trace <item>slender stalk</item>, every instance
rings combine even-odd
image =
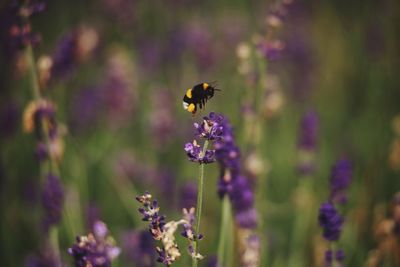
[[[43,185],[45,182],[45,178],[47,174],[51,172],[59,177],[59,171],[57,162],[52,156],[50,152],[50,142],[48,134],[49,132],[48,125],[43,121],[41,121],[39,126],[42,133],[43,133],[46,149],[48,152],[48,156],[49,158],[47,162],[40,162],[40,175]],[[29,63],[30,74],[32,93],[34,100],[37,101],[42,98],[40,90],[39,82],[36,67],[32,46],[29,43],[26,48],[26,56]],[[47,240],[56,254],[55,256],[59,259],[60,253],[59,254],[58,230],[58,226],[52,226],[49,230],[49,235],[47,238]]]
[[[222,215],[220,229],[220,233],[218,247],[218,267],[227,266],[231,266],[228,264],[229,260],[230,252],[228,239],[233,234],[230,226],[231,214],[231,207],[229,198],[226,194],[223,198],[222,203]]]
[[[332,253],[332,262],[331,267],[336,267],[336,260],[334,254],[335,249],[335,245],[334,242],[331,241],[330,244],[330,249]]]
[[[31,45],[28,45],[26,48],[27,57],[30,67],[30,74],[32,89],[33,96],[35,100],[39,100],[41,97],[38,79],[37,74],[36,65],[34,59],[33,50]]]
[[[198,234],[200,230],[200,225],[201,215],[203,196],[204,175],[204,164],[200,164],[199,169],[198,187],[198,191],[196,209],[196,219],[195,232]],[[200,156],[203,157],[206,153],[207,148],[209,143],[206,139],[203,146],[202,152]],[[198,250],[198,240],[195,240],[193,244],[193,248],[195,253],[196,254]],[[192,260],[192,265],[193,267],[197,267],[198,262],[197,258],[193,257]]]
[[[290,244],[290,256],[289,260],[288,267],[294,267],[299,266],[299,263],[304,256],[306,242],[311,222],[310,219],[315,217],[313,215],[314,208],[314,204],[311,200],[310,202],[306,203],[307,208],[306,209],[303,203],[302,206],[295,206],[295,217],[294,219],[292,236]],[[298,192],[302,194],[309,194],[312,190],[312,185],[313,181],[311,177],[302,177],[299,184],[298,188]]]

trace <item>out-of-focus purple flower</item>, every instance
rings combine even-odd
[[[20,110],[16,103],[12,101],[9,102],[4,104],[1,109],[0,112],[0,135],[3,137],[11,137],[15,132],[17,128],[17,126],[20,121]]]
[[[220,178],[218,184],[218,193],[221,198],[226,194],[230,197],[235,214],[235,219],[240,226],[244,228],[254,228],[257,224],[257,213],[254,207],[254,194],[249,182],[248,178],[240,174],[241,173],[240,162],[240,152],[237,146],[236,146],[232,128],[228,120],[221,115],[217,115],[220,116],[219,125],[221,125],[222,132],[219,139],[214,142],[214,146],[216,158],[220,166],[221,170]]]
[[[303,115],[300,125],[299,138],[298,142],[298,146],[300,149],[309,150],[315,150],[317,143],[318,132],[319,124],[319,119],[317,113],[312,111],[309,111]]]
[[[100,210],[96,204],[92,203],[90,203],[86,208],[86,224],[87,228],[93,230],[92,227],[97,224],[96,223],[98,220],[99,222],[101,217],[100,214]]]
[[[67,33],[63,36],[61,38],[58,42],[52,56],[51,77],[56,78],[66,78],[70,76],[76,65],[77,42],[76,37],[77,39],[76,32],[72,31]]]
[[[78,236],[77,241],[72,247],[68,249],[68,253],[74,257],[75,267],[85,267],[89,266],[98,267],[111,267],[111,261],[115,258],[120,254],[120,248],[116,247],[112,238],[108,235],[108,231],[107,227],[102,221],[96,221],[93,227],[94,231],[86,236]]]
[[[309,111],[303,115],[300,125],[299,134],[298,146],[299,150],[299,160],[297,168],[300,173],[304,175],[313,174],[315,170],[315,165],[314,160],[318,134],[319,122],[317,113],[313,112],[314,111]]]
[[[35,154],[36,158],[40,161],[43,161],[47,159],[48,157],[48,153],[46,144],[42,142],[38,142],[38,143],[35,150]]]
[[[345,191],[348,187],[350,183],[352,174],[352,166],[349,161],[345,159],[341,159],[336,162],[332,169],[330,183],[330,187],[331,193],[330,198],[331,200],[340,204],[343,204],[347,202],[347,196],[345,195]]]
[[[279,57],[281,52],[284,48],[285,46],[283,42],[279,40],[266,40],[260,39],[260,40],[256,42],[256,47],[261,54],[268,60],[275,60]]]
[[[331,266],[333,259],[333,254],[332,250],[326,250],[325,253],[324,257],[326,265],[329,266]]]
[[[123,0],[100,0],[100,4],[106,15],[112,22],[117,22],[119,26],[125,27],[131,29],[134,25],[136,17],[137,5],[137,1]],[[110,24],[113,25],[115,28],[115,24]]]
[[[180,192],[180,207],[189,209],[190,207],[194,207],[196,206],[197,196],[197,186],[195,183],[191,182],[187,182],[181,187]]]
[[[151,40],[145,40],[138,44],[138,51],[141,69],[145,71],[146,73],[150,73],[152,74],[161,68],[162,62],[162,48],[159,41],[149,39]]]
[[[65,266],[55,254],[52,248],[46,247],[38,256],[32,255],[28,256],[25,261],[24,266],[25,267],[60,267]]]
[[[133,113],[137,100],[135,87],[133,78],[135,74],[134,67],[129,59],[129,56],[125,50],[117,47],[110,54],[108,58],[107,67],[104,80],[102,84],[102,99],[103,107],[105,111],[104,115],[107,119],[108,124],[114,128],[118,128],[122,126],[128,125]]]
[[[174,205],[175,198],[171,198],[172,195],[175,195],[176,185],[176,175],[172,170],[164,168],[160,169],[156,169],[155,171],[155,175],[151,180],[151,184],[155,184],[159,185],[159,192],[164,199],[168,199],[171,205]]]
[[[291,81],[290,91],[295,101],[299,101],[307,99],[312,91],[313,83],[315,79],[315,73],[316,65],[314,57],[315,52],[307,33],[310,30],[299,28],[299,25],[304,28],[304,24],[292,22],[289,24],[294,25],[291,31],[288,31],[285,41],[285,51],[282,56],[281,65],[284,68],[290,73]]]
[[[194,123],[194,127],[195,127],[197,131],[196,135],[199,137],[210,140],[216,140],[220,139],[223,133],[224,127],[223,123],[224,119],[222,115],[212,112],[208,115],[210,116],[204,116],[202,124]]]
[[[345,255],[344,251],[342,250],[337,250],[335,255],[335,259],[339,262],[343,262],[346,256]]]
[[[11,1],[10,9],[9,9],[12,14],[10,17],[11,21],[11,25],[9,29],[9,36],[12,41],[11,41],[18,50],[29,45],[35,45],[40,42],[40,35],[32,32],[30,23],[29,22],[29,18],[34,15],[41,12],[45,9],[46,5],[41,1],[31,0],[26,1]]]
[[[214,255],[209,257],[208,258],[206,266],[209,267],[217,267],[218,265],[218,260],[217,256]]]
[[[183,30],[183,38],[186,49],[190,52],[194,54],[197,64],[200,69],[205,70],[210,69],[214,65],[216,56],[215,55],[212,39],[210,32],[207,28],[207,26],[199,22],[200,23],[192,23],[186,24]]]
[[[198,145],[196,141],[194,139],[193,143],[186,143],[184,148],[190,161],[197,162],[201,164],[206,164],[211,163],[215,161],[215,151],[213,150],[206,150],[205,155],[202,154],[202,148]]]
[[[338,212],[333,204],[329,202],[325,202],[320,206],[318,220],[320,225],[323,229],[323,235],[326,240],[331,241],[335,241],[339,239],[340,237],[342,227],[344,220],[340,214]]]
[[[54,51],[51,57],[50,77],[53,79],[62,79],[64,80],[70,78],[77,66],[82,62],[89,58],[96,49],[98,47],[99,39],[98,35],[95,29],[87,26],[80,26],[64,34],[58,42]]]
[[[154,261],[155,263],[155,252],[154,248],[155,244],[154,241],[148,233],[147,231],[130,231],[122,235],[122,254],[126,259],[127,261],[135,264],[138,266],[147,267],[151,267],[155,266]]]
[[[235,212],[235,218],[237,222],[241,227],[246,228],[255,228],[257,225],[257,213],[254,207],[254,195],[253,191],[250,186],[249,182],[247,178],[241,175],[237,175],[232,181],[232,190],[229,195],[232,203],[232,207],[234,208]]]
[[[71,129],[77,131],[81,131],[89,127],[93,127],[98,121],[102,107],[101,88],[99,87],[87,87],[82,89],[73,96],[73,100],[71,104],[71,119]]]
[[[151,134],[155,143],[156,143],[158,148],[165,148],[169,146],[166,146],[173,138],[176,133],[176,123],[174,119],[172,106],[173,100],[170,92],[165,89],[160,89],[152,94],[153,96],[151,99],[152,108],[151,108],[149,121]]]
[[[42,194],[42,203],[44,210],[43,225],[46,232],[51,226],[59,223],[61,219],[64,200],[64,190],[59,178],[53,174],[48,174],[46,182],[45,182]]]
[[[233,134],[233,130],[230,124],[227,119],[222,120],[223,128],[223,132],[220,139],[214,142],[214,147],[217,161],[219,162],[223,172],[226,169],[230,171],[231,173],[236,174],[240,172],[240,164],[241,156],[239,148],[236,146],[235,141]]]

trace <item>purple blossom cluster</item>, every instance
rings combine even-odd
[[[330,242],[339,241],[344,221],[344,217],[339,213],[335,204],[344,204],[347,200],[345,193],[345,191],[349,186],[352,173],[352,167],[349,161],[344,159],[341,159],[336,162],[332,169],[330,181],[330,196],[327,202],[324,203],[320,206],[318,218],[319,224],[323,229],[323,237]],[[327,266],[331,266],[333,261],[336,261],[340,263],[344,261],[345,255],[342,250],[333,251],[331,250],[327,250],[325,256],[325,261]]]
[[[76,36],[75,32],[69,32],[60,39],[56,45],[55,50],[52,56],[51,77],[56,78],[64,78],[70,75],[74,68],[76,63],[76,49],[77,45]]]
[[[193,123],[196,130],[196,135],[201,138],[203,138],[209,140],[217,140],[221,139],[223,133],[224,125],[223,126],[224,117],[221,115],[212,112],[208,115],[210,116],[205,116],[202,123],[201,124],[197,123]]]
[[[72,247],[68,249],[68,253],[73,256],[75,265],[77,267],[85,267],[89,266],[98,267],[110,267],[113,259],[117,257],[120,253],[120,248],[116,247],[112,238],[108,234],[108,229],[105,223],[98,221],[93,225],[93,233],[90,233],[86,236],[78,236],[75,243]]]
[[[176,242],[175,241],[175,233],[177,230],[179,225],[183,225],[183,230],[180,234],[189,241],[188,251],[191,257],[199,259],[204,258],[194,250],[193,243],[197,240],[202,239],[202,235],[198,234],[194,231],[195,215],[195,210],[193,207],[189,209],[183,208],[183,218],[178,221],[173,221],[165,222],[165,215],[159,215],[159,207],[156,200],[152,200],[152,196],[147,192],[144,193],[146,194],[136,197],[136,200],[144,206],[138,209],[143,216],[143,221],[150,221],[149,230],[153,238],[154,239],[162,243],[162,247],[155,247],[158,254],[157,261],[162,263],[168,266],[175,262],[181,255]]]
[[[276,60],[280,55],[281,51],[285,48],[285,43],[281,40],[275,37],[277,30],[282,27],[283,22],[287,16],[288,10],[287,10],[292,1],[280,1],[274,8],[269,11],[266,20],[267,27],[265,36],[259,36],[255,40],[255,45],[260,54],[264,56],[268,60]]]
[[[339,204],[343,204],[347,202],[347,197],[345,192],[349,185],[351,181],[352,171],[352,165],[348,160],[344,159],[339,159],[335,164],[332,169],[331,173],[330,184],[330,190],[331,192],[330,197],[331,201]]]
[[[213,141],[217,142],[218,140],[222,139],[224,130],[224,116],[212,112],[207,116],[203,117],[203,122],[199,124],[200,123],[194,123],[194,127],[196,131],[195,134],[197,137],[205,139],[209,141]],[[215,161],[215,150],[207,150],[203,152],[201,147],[198,145],[196,140],[194,140],[193,143],[186,143],[184,148],[190,161],[197,162],[201,164],[205,164],[210,163]]]
[[[40,35],[32,32],[31,25],[29,21],[29,18],[34,15],[41,12],[45,9],[46,5],[41,1],[35,0],[21,1],[17,0],[15,1],[11,1],[11,6],[10,11],[12,15],[10,17],[10,24],[11,24],[9,29],[10,41],[16,49],[20,49],[25,47],[29,45],[37,45],[40,41]]]
[[[340,237],[342,227],[344,220],[337,210],[333,204],[329,202],[325,202],[320,206],[318,220],[320,225],[323,229],[323,236],[326,240],[331,241],[337,241]]]
[[[303,116],[300,125],[300,130],[298,143],[298,147],[301,149],[311,151],[315,150],[315,149],[317,145],[317,139],[318,135],[319,121],[318,115],[316,112],[312,111],[307,111]]]
[[[163,241],[169,227],[164,227],[166,226],[165,217],[164,215],[159,215],[159,208],[157,200],[151,200],[152,196],[147,192],[144,193],[146,194],[136,197],[136,200],[141,203],[144,207],[139,208],[139,212],[143,215],[143,221],[150,221],[149,230],[154,240]],[[170,242],[165,247],[165,243],[162,248],[156,247],[158,255],[157,261],[162,263],[168,266],[174,262],[180,255],[180,254],[174,241],[173,234],[171,232],[170,238]]]
[[[136,263],[137,266],[148,267],[155,267],[155,258],[154,241],[148,233],[147,231],[139,231],[135,230],[133,231],[125,232],[122,236],[122,255],[126,257],[126,261]]]
[[[43,224],[46,233],[50,227],[57,224],[61,221],[63,204],[64,202],[64,190],[60,180],[56,175],[50,173],[47,175],[47,179],[44,185],[42,196],[42,204],[44,209],[44,213]]]
[[[215,151],[213,150],[206,150],[204,156],[203,153],[202,148],[198,145],[196,140],[194,140],[193,143],[186,143],[184,149],[187,155],[189,160],[193,162],[197,162],[201,164],[206,164],[211,163],[215,161]]]
[[[299,136],[298,144],[299,154],[298,170],[300,174],[305,175],[309,175],[314,173],[315,167],[314,156],[317,144],[319,123],[318,114],[312,111],[304,113],[300,123]]]
[[[96,31],[92,28],[83,26],[73,29],[64,34],[57,43],[51,58],[50,75],[51,79],[68,79],[80,63],[90,56],[95,50],[98,46],[99,37]]]
[[[163,228],[165,224],[165,216],[163,215],[159,215],[159,208],[157,200],[151,200],[152,196],[147,192],[144,193],[146,194],[139,196],[138,195],[135,199],[143,205],[143,207],[139,208],[139,212],[143,215],[142,221],[148,221],[150,222],[149,227],[150,232],[155,240],[161,240],[163,231]]]
[[[185,221],[183,225],[184,230],[181,233],[181,235],[189,240],[189,245],[188,247],[189,253],[193,258],[197,257],[202,258],[202,256],[196,253],[193,246],[193,242],[197,240],[201,240],[203,236],[202,234],[197,234],[194,229],[195,219],[195,210],[193,207],[189,209],[184,208],[183,211],[183,220]]]
[[[345,258],[345,254],[344,254],[343,250],[337,250],[335,254],[332,250],[327,250],[325,253],[325,258],[324,256],[325,262],[327,267],[331,267],[334,260],[339,263],[341,263],[343,262]],[[342,266],[341,264],[340,266]]]

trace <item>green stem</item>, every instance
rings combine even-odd
[[[42,179],[42,185],[45,181],[45,178],[48,173],[51,172],[59,177],[59,171],[58,166],[56,160],[52,156],[50,152],[50,142],[48,134],[49,132],[48,126],[45,122],[41,121],[39,126],[40,130],[43,134],[45,143],[49,156],[49,160],[46,162],[40,162],[40,175]],[[36,67],[33,50],[30,44],[26,48],[26,54],[29,64],[31,84],[33,97],[36,102],[42,98],[38,79]],[[52,226],[49,231],[48,241],[54,251],[56,257],[59,258],[60,254],[59,252],[58,231],[58,226]]]
[[[335,267],[336,265],[335,255],[334,251],[335,253],[335,246],[334,242],[330,242],[330,249],[332,253],[332,262],[331,267]]]
[[[28,45],[26,48],[27,57],[30,67],[30,75],[32,88],[33,96],[35,100],[39,100],[41,97],[39,85],[36,68],[36,63],[35,65],[33,50],[31,45]]]
[[[314,218],[313,213],[314,209],[313,202],[311,202],[306,204],[307,208],[306,210],[303,203],[302,206],[296,206],[294,222],[292,232],[292,236],[290,246],[290,252],[291,250],[288,267],[294,267],[299,266],[299,263],[304,256],[305,251],[305,247],[310,225],[312,223],[309,219]],[[298,194],[304,194],[309,195],[312,191],[312,186],[313,180],[309,177],[302,177],[299,184],[298,189]]]
[[[49,229],[50,233],[49,234],[49,242],[53,251],[54,255],[56,258],[60,258],[59,242],[58,231],[58,227],[51,227],[51,229]]]
[[[231,266],[229,265],[228,264],[229,260],[228,259],[231,254],[228,247],[229,243],[228,242],[228,238],[233,234],[232,231],[231,227],[227,227],[232,225],[229,223],[231,219],[231,207],[229,198],[226,194],[223,198],[222,203],[222,215],[220,229],[220,233],[218,247],[218,267],[227,266]]]
[[[196,210],[196,219],[195,232],[198,234],[200,230],[200,225],[201,215],[203,196],[204,175],[204,165],[202,162],[199,167],[198,189],[197,199]],[[208,140],[205,140],[200,158],[205,156],[208,145]],[[196,255],[197,254],[198,248],[198,240],[196,239],[193,244],[193,248]],[[192,257],[192,265],[193,267],[197,267],[198,261],[196,257]]]

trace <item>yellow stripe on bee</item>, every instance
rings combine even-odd
[[[207,83],[203,83],[203,89],[206,90],[209,86],[209,84]]]
[[[192,114],[195,109],[195,106],[192,102],[188,107],[187,109],[189,113],[190,111]]]
[[[186,93],[186,95],[188,98],[192,98],[192,89],[188,89]]]

